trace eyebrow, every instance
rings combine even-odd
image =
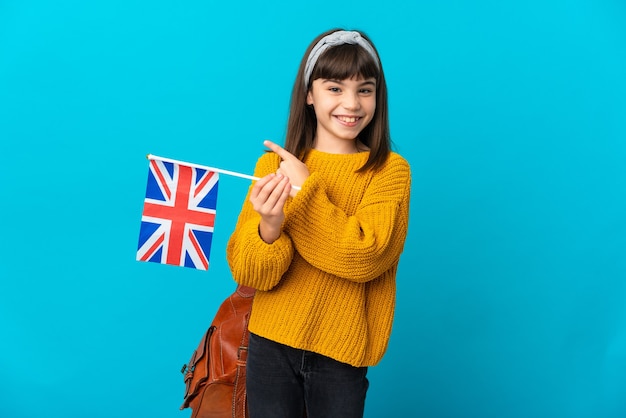
[[[359,85],[359,86],[363,86],[368,85],[376,86],[376,84],[375,79],[371,78],[369,79],[363,80]],[[323,79],[323,83],[332,82],[330,83],[335,83],[343,85],[343,80],[335,79]]]

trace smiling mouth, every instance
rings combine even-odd
[[[361,119],[361,117],[351,116],[337,116],[337,119],[341,121],[341,122],[350,123],[354,123]]]

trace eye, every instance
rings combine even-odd
[[[368,95],[373,93],[373,90],[369,88],[363,88],[359,90],[359,93],[363,94]]]
[[[332,92],[337,93],[341,91],[339,87],[332,86],[331,88],[330,86],[328,90]]]

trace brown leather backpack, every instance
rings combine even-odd
[[[194,352],[188,364],[184,365],[182,371],[186,387],[183,404],[179,409],[192,408],[191,418],[248,418],[248,412],[245,385],[245,373],[248,345],[248,322],[255,289],[239,285],[235,292],[224,301],[218,310],[212,323]]]

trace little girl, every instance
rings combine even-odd
[[[366,367],[378,364],[386,350],[391,331],[395,302],[395,276],[407,231],[410,189],[410,167],[403,158],[390,150],[386,83],[378,53],[367,36],[355,31],[332,30],[317,37],[308,48],[300,64],[292,94],[285,148],[266,140],[265,144],[272,152],[260,156],[254,174],[261,178],[252,185],[227,248],[227,257],[235,281],[257,289],[249,323],[250,336],[246,383],[250,418],[275,417],[341,418],[362,417],[368,384]]]

